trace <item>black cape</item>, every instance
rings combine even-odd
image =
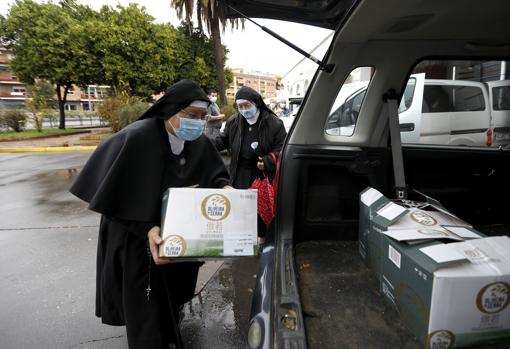
[[[98,243],[96,293],[96,315],[102,318],[103,322],[112,325],[126,325],[129,348],[164,348],[174,341],[163,280],[163,274],[170,283],[169,293],[175,309],[192,298],[200,263],[177,263],[164,266],[155,266],[147,249],[147,232],[153,225],[161,225],[161,201],[164,191],[170,187],[184,187],[196,185],[209,188],[221,188],[229,183],[228,173],[219,154],[209,139],[203,135],[197,140],[185,143],[184,151],[177,156],[172,153],[163,120],[157,117],[150,117],[133,123],[104,141],[91,156],[70,189],[71,193],[89,203],[89,209],[102,214]],[[151,289],[149,299],[146,290],[149,285]]]

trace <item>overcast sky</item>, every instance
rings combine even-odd
[[[227,46],[229,50],[227,65],[232,68],[242,68],[250,70],[256,70],[276,74],[282,76],[296,64],[303,56],[263,31],[252,23],[246,22],[244,31],[227,29],[222,37],[223,44]],[[270,20],[259,19],[255,21],[274,31],[306,51],[311,51],[331,31],[299,24]],[[78,3],[91,5],[95,10],[106,4],[112,6],[120,3],[123,7],[134,2],[145,7],[147,12],[154,17],[157,23],[170,23],[177,27],[180,22],[175,12],[170,5],[170,0],[78,0]],[[13,0],[0,0],[0,13],[6,15]]]

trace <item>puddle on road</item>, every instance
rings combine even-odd
[[[184,308],[184,317],[180,327],[184,344],[187,349],[212,348],[237,348],[244,347],[248,324],[251,301],[251,292],[248,290],[254,286],[253,274],[256,270],[258,261],[256,258],[236,258],[225,262],[211,279],[201,293],[193,298],[191,302],[187,303]]]

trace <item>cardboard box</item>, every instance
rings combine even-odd
[[[412,192],[413,200],[391,200],[375,189],[369,187],[360,193],[359,245],[360,255],[370,269],[374,271],[376,275],[380,280],[381,272],[382,237],[386,235],[400,241],[405,241],[410,244],[422,243],[428,240],[447,239],[460,241],[467,239],[480,237],[469,224],[463,221],[447,210],[437,201],[417,191]]]
[[[160,246],[159,253],[160,257],[189,258],[219,257],[236,256],[253,256],[258,252],[257,237],[257,192],[253,190],[218,189],[180,188],[170,188],[165,193],[163,198],[161,236],[164,241]]]
[[[380,280],[380,289],[386,299],[397,308],[405,324],[425,348],[436,349],[453,348],[474,345],[510,337],[510,237],[486,237],[443,207],[439,202],[418,192],[411,194],[422,201],[390,200],[373,188],[368,188],[360,194],[360,254]]]
[[[384,256],[382,260],[381,288],[387,300],[395,305],[406,325],[425,348],[438,349],[454,348],[479,344],[489,341],[510,338],[510,248],[510,237],[489,237],[445,244],[435,241],[417,245],[409,245],[384,236],[383,241]]]

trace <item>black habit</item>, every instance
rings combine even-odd
[[[195,141],[185,142],[184,150],[179,156],[172,153],[163,119],[174,114],[195,99],[208,101],[207,95],[193,83],[185,81],[172,86],[165,96],[171,98],[155,104],[138,120],[107,139],[96,149],[70,189],[71,193],[89,203],[89,208],[101,214],[97,254],[96,315],[102,318],[102,322],[111,325],[126,325],[129,348],[167,348],[174,340],[167,297],[163,274],[169,284],[169,293],[174,308],[174,314],[178,314],[178,308],[193,297],[200,262],[179,262],[162,266],[155,265],[149,252],[147,234],[151,227],[161,225],[161,201],[164,191],[170,187],[185,187],[197,185],[204,188],[221,188],[229,183],[228,173],[219,154],[211,142],[203,135]],[[185,97],[176,98],[175,94],[184,94]],[[180,88],[174,89],[180,83]]]

